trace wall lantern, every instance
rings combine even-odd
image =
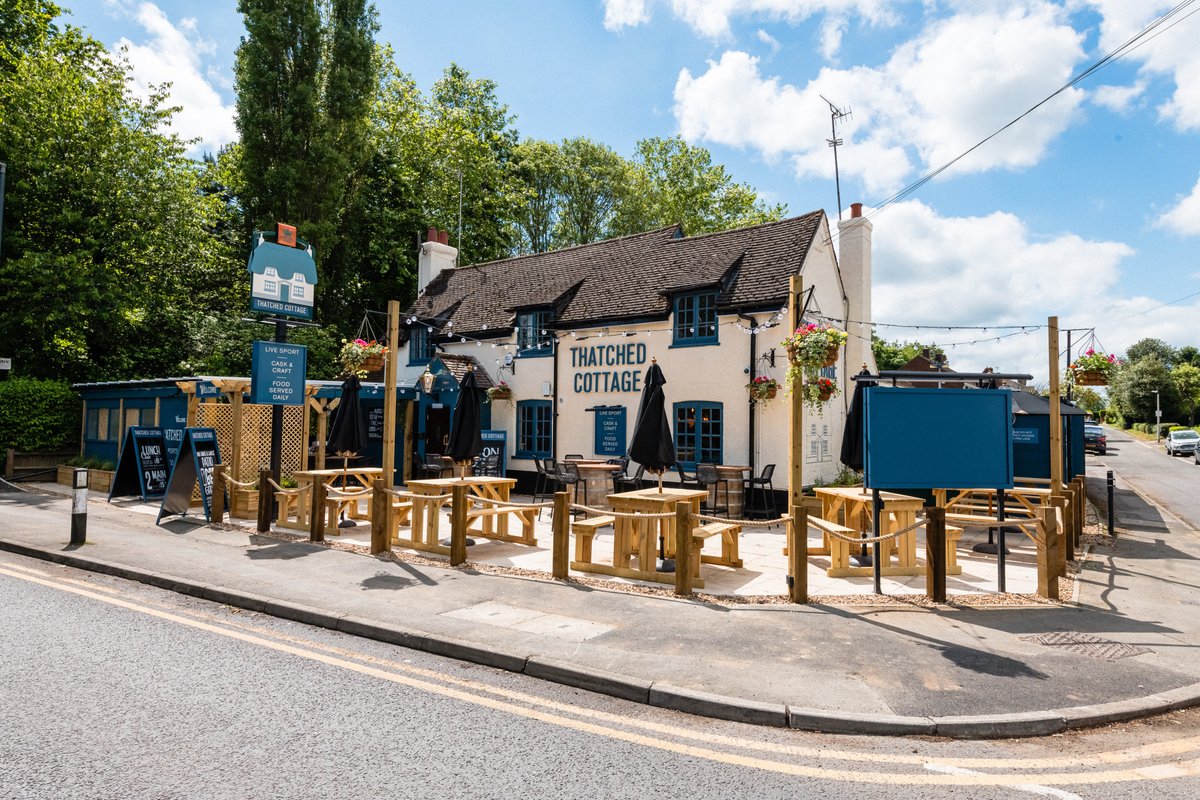
[[[435,377],[429,370],[427,366],[419,380],[422,388],[426,394],[431,394],[435,380]]]

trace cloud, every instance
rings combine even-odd
[[[1083,54],[1080,35],[1059,19],[1060,10],[1040,2],[1031,8],[957,15],[931,24],[920,36],[901,45],[886,64],[879,67],[825,68],[803,87],[761,73],[758,59],[743,52],[727,51],[698,76],[683,68],[675,85],[675,112],[682,136],[757,151],[770,160],[790,153],[800,176],[832,177],[832,166],[826,152],[830,111],[821,94],[854,114],[840,125],[839,134],[847,146],[841,152],[843,174],[860,178],[869,192],[891,192],[901,186],[916,164],[926,171],[957,157],[1066,82]],[[1023,168],[1038,162],[1054,139],[1074,121],[1084,93],[1070,88],[954,167],[958,171]]]
[[[1189,195],[1180,199],[1177,205],[1161,217],[1158,222],[1158,226],[1167,229],[1184,236],[1200,236],[1200,178]]]
[[[945,346],[953,369],[977,372],[987,365],[1006,372],[1029,372],[1044,382],[1048,374],[1046,330],[1023,333],[999,328],[1006,325],[1044,325],[1050,315],[1058,315],[1061,329],[1097,327],[1097,335],[1111,351],[1121,351],[1144,336],[1157,336],[1180,345],[1193,339],[1196,308],[1170,308],[1123,320],[1162,303],[1145,297],[1123,298],[1118,287],[1122,262],[1135,254],[1132,248],[1121,242],[1087,240],[1072,234],[1041,237],[1013,214],[1000,212],[974,217],[944,216],[920,201],[898,202],[873,218],[873,316],[877,323],[922,325],[922,329],[879,327],[876,332],[886,340],[913,340]],[[947,330],[947,326],[991,326],[987,331]]]
[[[604,0],[605,15],[604,20],[604,27],[609,30],[615,31],[625,27],[634,27],[648,21],[649,17],[645,0]]]
[[[771,49],[772,53],[777,53],[781,47],[780,43],[766,31],[760,28],[756,33],[756,38]]]
[[[138,44],[125,37],[118,41],[117,46],[124,49],[132,68],[134,90],[143,96],[150,96],[150,86],[170,82],[170,104],[182,107],[172,119],[172,129],[183,138],[200,140],[191,152],[213,151],[237,138],[233,104],[225,104],[213,84],[202,71],[202,57],[214,55],[216,48],[213,42],[201,37],[195,20],[186,18],[174,25],[159,7],[152,3],[144,2],[137,7],[134,18],[149,38]]]
[[[1093,90],[1090,98],[1093,103],[1118,113],[1124,113],[1130,110],[1134,102],[1145,94],[1147,83],[1143,80],[1139,80],[1128,86],[1116,86],[1110,85],[1100,86]]]

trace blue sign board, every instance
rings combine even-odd
[[[595,455],[603,455],[617,457],[624,455],[626,451],[626,407],[599,407],[595,409],[595,428],[594,451]]]
[[[317,273],[311,247],[292,247],[267,241],[263,234],[257,234],[256,245],[251,252],[248,267],[251,274],[251,310],[310,320],[312,319]]]
[[[306,347],[302,345],[255,340],[252,359],[252,371],[251,402],[258,404],[283,405],[303,405],[305,401]]]
[[[864,401],[865,433],[865,485],[871,489],[976,488],[1008,489],[1013,487],[1012,406],[1009,390],[914,388],[876,386],[866,388]]]
[[[481,436],[483,447],[480,453],[481,459],[486,460],[493,452],[498,456],[497,461],[500,467],[500,477],[506,476],[506,462],[507,432],[503,430],[481,430]]]
[[[221,462],[215,428],[194,427],[185,429],[184,437],[170,474],[156,522],[161,524],[164,517],[187,515],[194,489],[199,486],[205,520],[211,521],[211,503],[213,484],[213,470]]]

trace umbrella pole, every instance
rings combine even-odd
[[[339,528],[357,527],[357,523],[352,519],[347,520],[345,507],[343,507],[340,514],[341,518],[338,524]],[[343,481],[341,485],[343,490],[348,486],[348,455],[343,455]]]

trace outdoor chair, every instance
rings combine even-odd
[[[628,467],[629,459],[626,455],[621,457],[608,459],[606,463],[610,465],[619,466],[621,470],[612,472],[611,478],[614,492],[618,492],[617,485],[618,478],[625,477]]]
[[[759,512],[769,519],[777,516],[772,479],[776,464],[769,464],[764,467],[759,477],[749,477],[746,483],[746,497],[749,502],[745,511],[748,517],[752,511],[756,516]],[[757,489],[757,503],[755,502]]]
[[[421,461],[419,465],[425,478],[432,478],[434,479],[442,477],[445,467],[445,463],[442,456],[434,454],[426,454]]]
[[[547,473],[544,460],[540,458],[534,457],[533,460],[536,472],[534,484],[533,502],[537,503],[548,497],[551,478]]]
[[[720,477],[715,463],[702,463],[697,465],[696,480],[699,486],[712,493],[712,504],[708,505],[708,500],[706,496],[704,503],[711,512],[729,512],[729,483],[727,479]],[[719,500],[719,490],[722,483],[725,487],[725,504],[721,506]]]
[[[582,460],[584,459],[583,455],[579,454],[567,454],[564,460]]]
[[[680,480],[680,488],[686,488],[699,486],[695,473],[688,473],[680,462],[676,462],[675,467]]]
[[[555,477],[556,487],[556,491],[566,491],[572,493],[571,502],[578,503],[578,489],[580,482],[580,476],[577,466],[571,463],[564,463],[557,465]],[[578,513],[573,510],[572,515]]]
[[[622,474],[614,476],[614,493],[629,491],[634,491],[643,488],[643,479],[645,468],[643,465],[639,465],[633,476]]]

